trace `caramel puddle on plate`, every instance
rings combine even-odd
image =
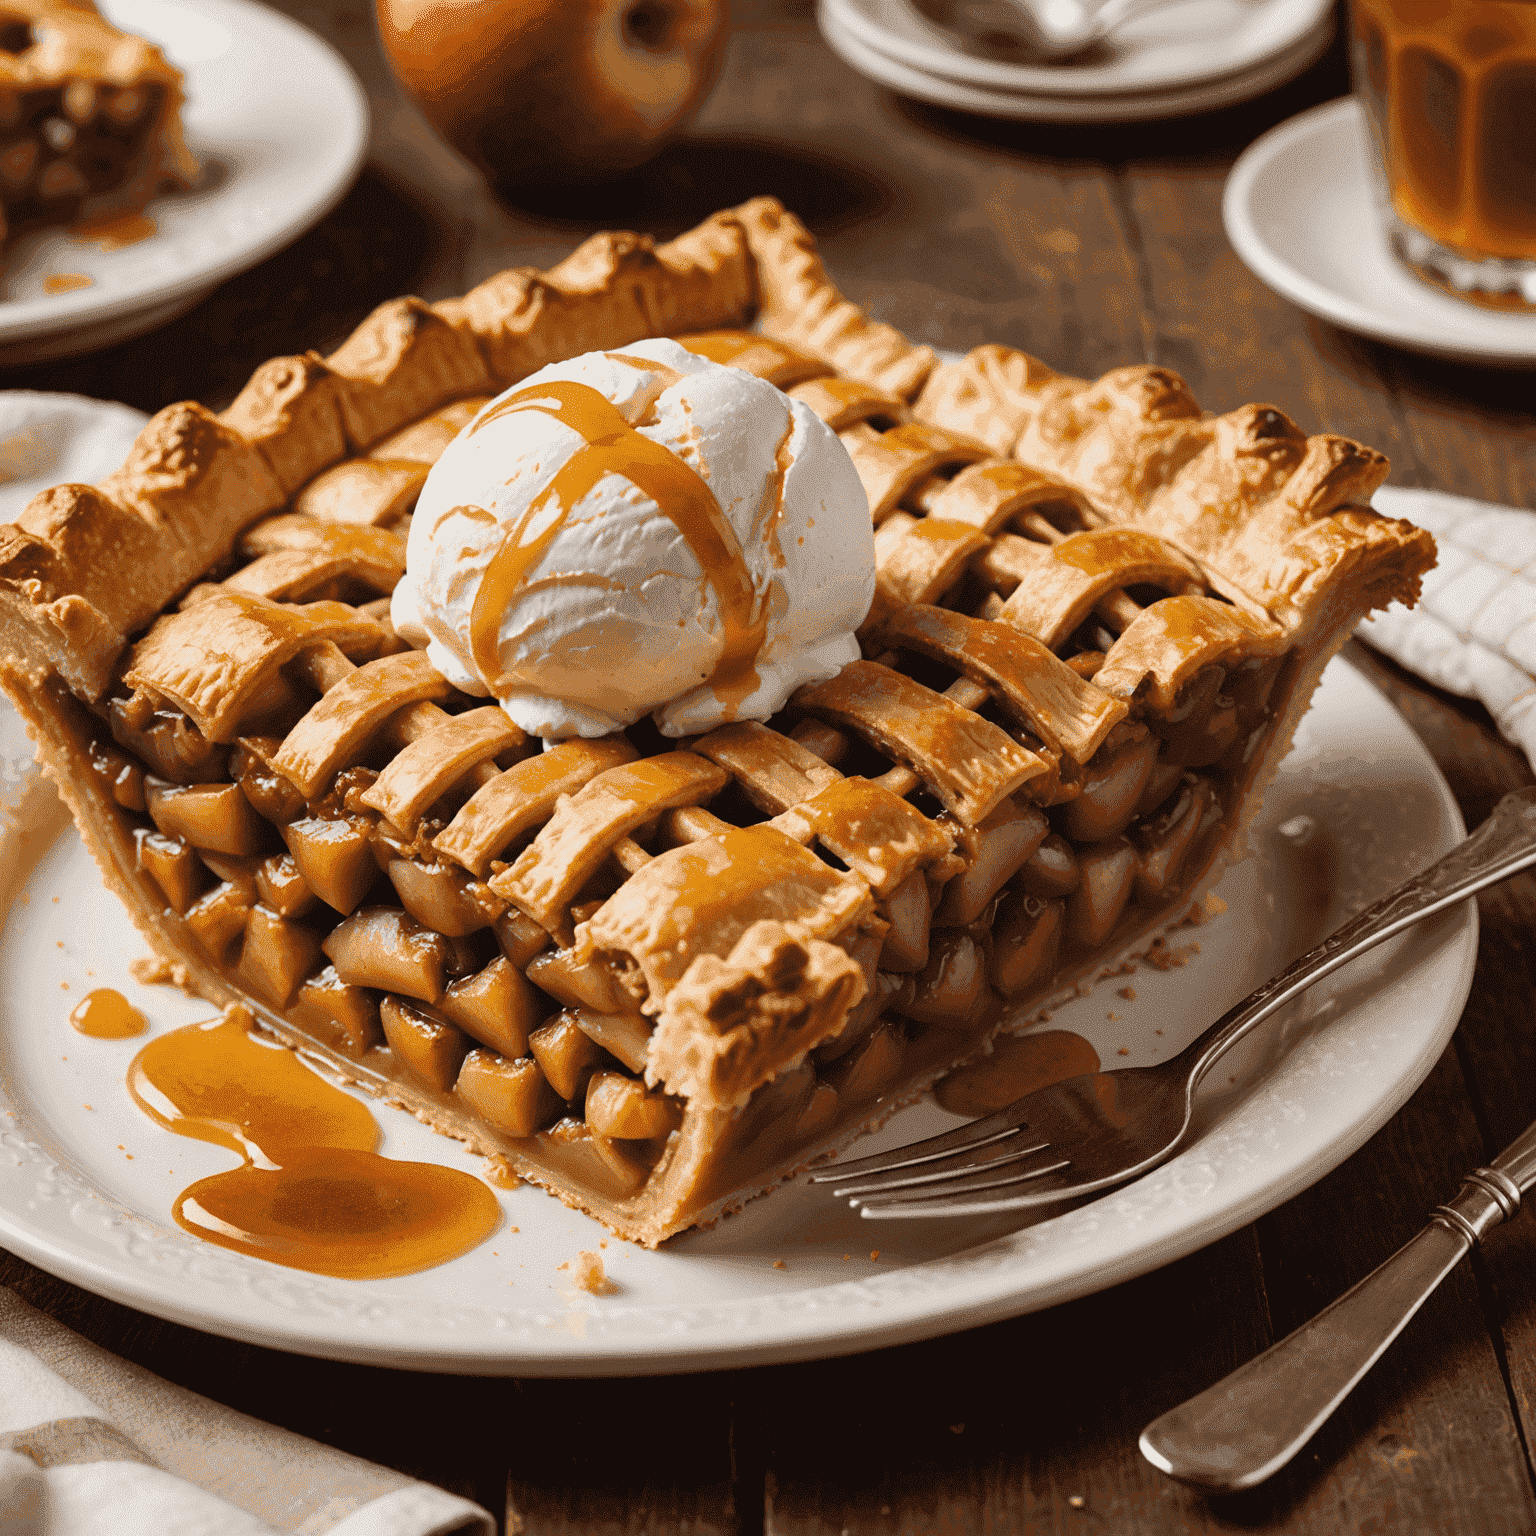
[[[179,1226],[215,1244],[298,1269],[344,1278],[371,1279],[411,1273],[445,1262],[479,1244],[501,1220],[497,1199],[482,1181],[458,1170],[383,1158],[375,1152],[380,1131],[369,1109],[303,1065],[292,1050],[260,1043],[249,1031],[248,1016],[234,1009],[227,1018],[172,1031],[146,1044],[129,1067],[128,1088],[135,1102],[158,1122],[178,1134],[228,1147],[246,1159],[243,1167],[199,1180],[181,1193],[172,1209]]]
[[[144,1015],[129,1003],[122,993],[110,988],[98,988],[89,993],[70,1014],[70,1023],[80,1033],[90,1037],[110,1039],[131,1037],[143,1033],[147,1026]]]
[[[68,233],[78,241],[93,243],[103,251],[117,250],[139,242],[156,234],[159,229],[154,219],[142,212],[128,211],[78,223],[70,227]]]
[[[1072,1031],[1052,1030],[1025,1036],[1000,1035],[995,1041],[992,1054],[952,1071],[935,1086],[935,1098],[944,1109],[971,1118],[978,1118],[999,1111],[1031,1092],[1074,1077],[1099,1072],[1101,1063],[1091,1043]]]
[[[80,273],[54,273],[46,276],[43,283],[44,291],[49,294],[57,294],[93,286],[93,280],[90,276]]]

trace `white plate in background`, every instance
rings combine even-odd
[[[1345,329],[1412,349],[1464,362],[1502,367],[1528,367],[1536,363],[1536,314],[1486,308],[1456,298],[1416,277],[1393,256],[1379,218],[1366,124],[1358,101],[1350,96],[1312,109],[1279,125],[1251,144],[1232,168],[1222,199],[1225,232],[1240,258],[1268,287],[1304,310]]]
[[[817,16],[824,39],[845,62],[861,73],[892,90],[944,108],[1011,120],[1062,123],[1111,123],[1153,120],[1213,110],[1248,100],[1297,76],[1325,52],[1334,36],[1331,14],[1290,46],[1243,71],[1168,90],[1089,93],[1061,92],[1032,93],[987,87],[926,71],[875,49],[841,21],[842,11],[825,0]]]
[[[165,1132],[131,1105],[123,1074],[143,1039],[92,1040],[70,1030],[67,1012],[93,986],[117,986],[148,1014],[156,1032],[210,1016],[207,1004],[129,980],[128,963],[145,948],[36,771],[13,711],[0,708],[0,951],[0,1242],[43,1268],[117,1301],[209,1331],[290,1351],[425,1370],[524,1375],[646,1374],[820,1357],[928,1337],[1052,1305],[1144,1273],[1226,1235],[1307,1187],[1352,1153],[1396,1112],[1435,1064],[1461,1015],[1477,950],[1477,918],[1471,903],[1369,954],[1325,982],[1222,1065],[1196,1141],[1177,1159],[1125,1189],[1036,1225],[870,1222],[803,1179],[653,1253],[610,1238],[601,1253],[618,1293],[601,1298],[574,1291],[557,1266],[608,1235],[533,1186],[498,1192],[506,1222],[481,1247],[438,1269],[385,1281],[330,1280],[220,1250],[178,1230],[169,1216],[174,1197],[195,1179],[234,1166],[233,1154]],[[1118,976],[1056,1011],[1051,1025],[1084,1034],[1111,1067],[1166,1059],[1241,996],[1354,910],[1414,873],[1463,835],[1454,800],[1423,746],[1386,701],[1347,663],[1334,662],[1270,793],[1248,857],[1217,888],[1225,912],[1169,940],[1201,947],[1183,968]],[[479,1161],[401,1112],[378,1107],[383,1153],[475,1170]],[[929,1102],[901,1112],[860,1151],[898,1144],[956,1122]],[[1298,845],[1274,829],[1308,816],[1313,834]]]
[[[329,45],[295,22],[251,0],[104,0],[102,10],[115,25],[154,41],[185,74],[183,118],[188,146],[204,168],[204,182],[194,191],[161,194],[145,210],[157,226],[154,235],[109,252],[58,229],[38,230],[9,246],[0,275],[0,366],[95,349],[160,324],[191,307],[215,286],[294,240],[338,201],[357,173],[367,144],[368,115],[365,99],[352,71]],[[90,285],[57,294],[44,290],[48,277],[61,274],[87,275]]]
[[[866,48],[916,72],[1002,94],[1091,97],[1169,91],[1251,73],[1328,27],[1331,36],[1332,7],[1328,0],[1180,0],[1118,27],[1103,45],[1103,57],[1089,63],[1025,64],[965,51],[961,35],[935,23],[914,0],[821,0],[821,13]],[[955,10],[979,12],[985,7],[996,13],[1000,29],[1006,29],[1009,0],[956,0]]]
[[[122,465],[140,429],[149,419],[144,413],[126,405],[65,393],[15,390],[0,392],[0,524],[15,522],[34,495],[60,484],[98,482]]]

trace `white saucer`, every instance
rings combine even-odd
[[[825,40],[844,61],[864,75],[897,92],[944,108],[1015,120],[1067,123],[1143,121],[1207,111],[1244,101],[1286,82],[1312,64],[1327,48],[1334,34],[1331,13],[1296,43],[1249,70],[1177,89],[1100,94],[1033,94],[984,88],[917,69],[869,46],[834,16],[835,0],[822,0],[818,21]]]
[[[162,195],[145,210],[157,225],[153,235],[111,252],[59,230],[41,231],[19,240],[8,252],[0,282],[0,366],[92,350],[153,327],[191,307],[222,281],[285,246],[329,210],[349,186],[360,166],[367,139],[367,104],[349,66],[325,43],[302,26],[252,0],[105,0],[103,10],[113,23],[157,42],[186,76],[183,118],[188,144],[205,169],[205,184],[194,192]],[[61,273],[89,277],[89,286],[49,294],[46,280]]]
[[[1227,235],[1242,260],[1266,285],[1303,309],[1350,331],[1458,361],[1505,367],[1536,365],[1536,315],[1487,309],[1460,301],[1416,278],[1393,257],[1378,219],[1366,127],[1357,101],[1347,98],[1309,110],[1270,131],[1247,149],[1234,166],[1224,191],[1223,214]]]
[[[1089,63],[1025,64],[965,51],[962,34],[932,22],[916,0],[822,0],[822,15],[867,49],[915,72],[997,93],[1043,97],[1099,97],[1171,91],[1249,73],[1292,51],[1332,23],[1330,0],[1181,0],[1118,28],[1105,45],[1103,61]],[[967,30],[978,36],[985,31],[988,10],[997,12],[998,30],[1010,29],[1004,0],[971,0],[960,8],[973,18]]]

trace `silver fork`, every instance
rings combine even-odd
[[[1404,929],[1536,863],[1536,786],[1506,794],[1483,825],[1448,854],[1349,921],[1225,1014],[1180,1054],[1157,1066],[1078,1076],[1033,1093],[996,1113],[935,1137],[878,1155],[830,1166],[811,1176],[872,1219],[974,1215],[1031,1208],[1104,1190],[1142,1175],[1174,1156],[1190,1132],[1196,1087],[1224,1053],[1311,984]]]

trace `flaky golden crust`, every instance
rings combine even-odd
[[[445,404],[505,388],[553,359],[651,336],[746,323],[755,305],[762,328],[885,396],[914,401],[917,418],[961,432],[1076,489],[1110,519],[1131,520],[1195,555],[1224,583],[1294,625],[1322,584],[1365,565],[1371,587],[1410,599],[1433,554],[1427,535],[1357,507],[1386,473],[1381,456],[1337,436],[1306,437],[1271,406],[1205,419],[1178,376],[1154,367],[1117,369],[1094,384],[1066,377],[1014,349],[986,347],[935,369],[935,354],[857,310],[831,284],[803,224],[766,197],[719,215],[665,246],[636,235],[595,235],[550,273],[506,271],[460,299],[429,306],[408,298],[381,305],[328,360],[312,354],[264,363],[232,406],[216,419],[191,402],[166,408],[146,428],[124,468],[98,487],[55,487],[0,533],[0,636],[17,655],[57,668],[84,697],[99,698],[127,639],[229,551],[236,533],[314,484],[309,509],[335,517],[316,477]],[[376,520],[395,513],[421,480],[387,462],[339,473],[348,496],[367,477]]]
[[[828,277],[806,227],[773,198],[758,198],[737,209],[756,266],[759,324],[770,335],[825,359],[845,376],[908,400],[916,394],[938,360],[932,348],[912,343],[893,327],[873,320],[841,295]]]
[[[781,923],[762,921],[747,929],[728,956],[700,955],[668,997],[650,1044],[646,1080],[703,1107],[732,1110],[744,1108],[755,1089],[804,1061],[808,1052],[842,1029],[851,1008],[863,998],[867,989],[860,967],[841,948],[816,940],[803,941]]]
[[[1276,407],[1253,403],[1218,417],[1204,414],[1178,375],[1150,364],[1116,369],[1093,382],[1061,376],[1025,353],[987,345],[934,371],[915,407],[917,417],[962,426],[1027,467],[1079,493],[1107,521],[1132,523],[1200,560],[1223,595],[1249,604],[1294,631],[1304,627],[1315,604],[1331,600],[1338,582],[1356,580],[1364,608],[1382,606],[1385,591],[1411,603],[1435,557],[1431,536],[1409,523],[1376,515],[1366,504],[1390,468],[1384,455],[1336,434],[1307,435]]]

